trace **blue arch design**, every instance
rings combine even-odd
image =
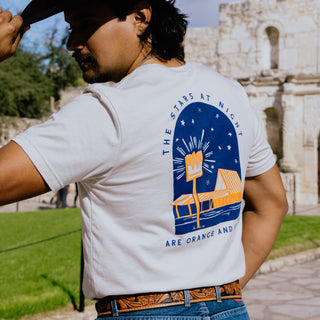
[[[210,208],[208,200],[201,204],[203,212],[200,218],[200,225],[197,226],[196,215],[190,216],[190,211],[195,212],[197,211],[195,203],[177,206],[175,201],[180,198],[192,195],[194,186],[193,181],[187,182],[185,158],[188,154],[196,153],[201,151],[203,157],[202,166],[202,176],[196,179],[196,190],[198,195],[215,191],[216,183],[218,178],[219,168],[238,173],[239,181],[241,180],[241,171],[237,133],[231,121],[224,113],[214,106],[200,102],[196,102],[189,105],[182,111],[177,120],[174,133],[173,146],[173,176],[174,186],[173,213],[175,218],[176,234],[183,234],[214,226],[222,222],[233,220],[237,219],[240,213],[242,201],[217,208]]]

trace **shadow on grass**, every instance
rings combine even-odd
[[[45,274],[41,274],[41,277],[46,280],[52,284],[52,286],[60,288],[62,291],[68,295],[73,306],[74,310],[79,311],[81,310],[77,307],[75,300],[75,298],[71,291],[62,284],[57,281],[53,279],[51,279]]]

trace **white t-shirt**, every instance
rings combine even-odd
[[[115,295],[168,291],[229,283],[243,276],[245,271],[244,253],[241,242],[242,226],[242,194],[245,177],[255,176],[264,173],[274,165],[275,160],[244,90],[237,82],[226,79],[211,69],[195,63],[188,63],[181,67],[169,68],[156,64],[141,66],[113,87],[97,84],[88,86],[84,93],[65,106],[45,123],[31,128],[13,140],[23,148],[53,191],[73,182],[79,182],[79,191],[82,214],[82,226],[85,262],[84,290],[87,297],[92,299]]]

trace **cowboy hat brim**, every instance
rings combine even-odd
[[[59,0],[32,0],[24,10],[21,14],[22,17],[24,21],[23,24],[26,25],[30,25],[37,22],[45,19],[50,17],[63,11],[63,1]]]

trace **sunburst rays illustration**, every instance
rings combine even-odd
[[[190,136],[188,142],[183,139],[181,140],[184,147],[178,146],[176,149],[182,157],[176,157],[172,162],[177,166],[174,170],[176,177],[175,175],[176,180],[180,180],[186,176],[186,172],[185,157],[190,154],[194,152],[202,151],[203,155],[203,161],[202,166],[204,170],[210,173],[213,173],[212,169],[214,169],[215,160],[211,159],[213,155],[213,151],[208,151],[210,145],[210,141],[204,141],[205,130],[202,130],[201,138],[199,139],[195,136]]]

